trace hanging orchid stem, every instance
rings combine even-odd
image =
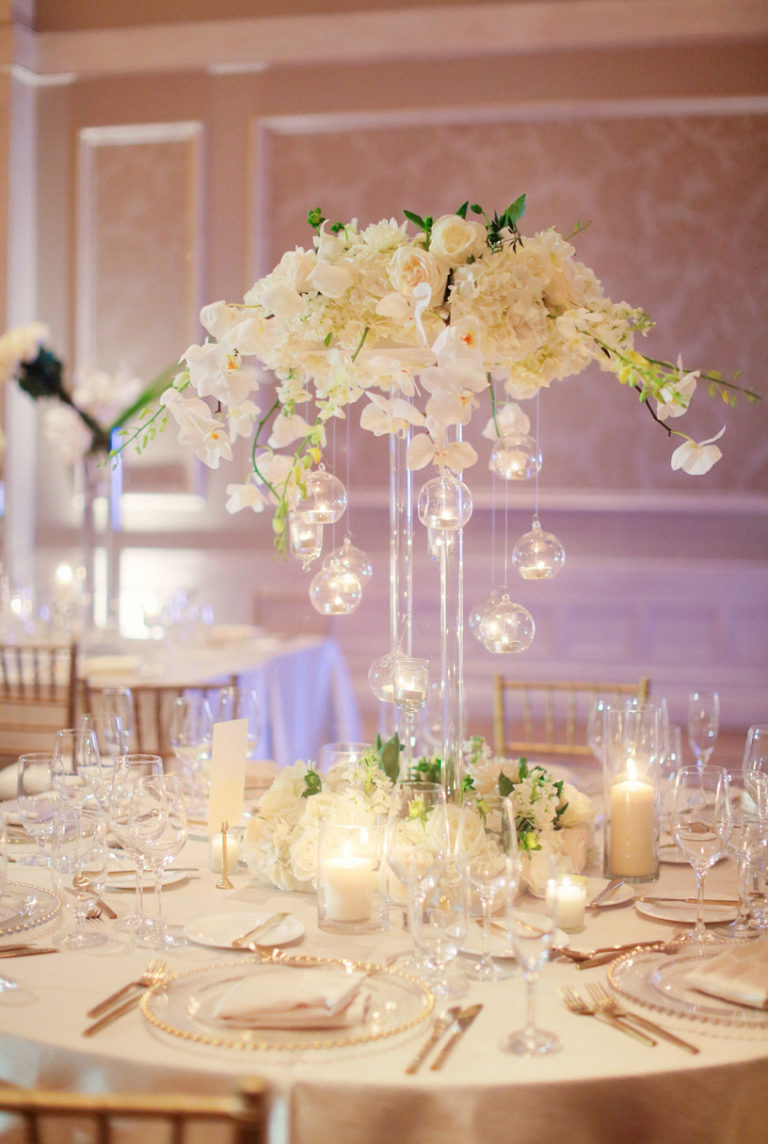
[[[497,406],[490,371],[487,374],[489,384],[488,386],[491,409],[491,414],[497,438],[501,439],[502,435],[500,431],[497,419]]]

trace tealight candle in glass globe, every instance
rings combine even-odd
[[[491,592],[476,603],[470,613],[468,622],[471,633],[482,643],[481,623],[486,613],[501,599],[505,592],[505,587],[497,587],[491,588]]]
[[[429,661],[423,659],[401,655],[395,658],[393,668],[394,702],[409,714],[413,714],[425,705],[428,686]]]
[[[444,472],[439,476],[427,481],[420,491],[417,504],[418,515],[421,522],[429,529],[450,530],[455,531],[463,527],[470,519],[473,507],[471,493],[467,485],[449,472]]]
[[[322,468],[308,473],[305,480],[305,495],[296,501],[293,507],[294,512],[308,522],[319,524],[335,523],[342,517],[347,505],[347,492],[342,482],[332,474]]]
[[[394,689],[393,670],[396,656],[392,653],[388,653],[374,661],[369,670],[368,675],[369,685],[375,697],[382,702],[394,703]]]
[[[533,521],[531,530],[519,538],[514,547],[512,555],[512,561],[521,577],[528,580],[552,578],[564,567],[566,554],[563,546],[554,534],[543,530],[537,516]]]
[[[337,561],[331,560],[315,576],[311,583],[309,592],[311,604],[320,614],[329,615],[350,614],[356,610],[362,600],[362,588],[359,579],[355,573],[345,568]]]
[[[372,575],[372,564],[366,553],[353,545],[347,536],[341,547],[334,549],[324,561],[325,567],[334,560],[347,570],[354,573],[360,582],[361,587],[365,588]]]
[[[489,462],[490,469],[506,480],[528,480],[541,469],[542,459],[536,440],[528,435],[510,435],[498,439],[493,448]]]
[[[313,561],[319,557],[322,551],[323,537],[323,525],[307,521],[297,514],[290,511],[288,515],[288,527],[291,552],[301,563],[303,571],[307,571]]]
[[[428,528],[427,533],[427,547],[429,558],[434,561],[439,562],[444,551],[449,557],[455,548],[455,532],[450,530],[434,528]]]
[[[535,635],[535,626],[533,618],[528,610],[521,605],[512,602],[507,592],[492,607],[487,610],[480,623],[480,639],[488,651],[499,654],[523,652],[529,648]]]

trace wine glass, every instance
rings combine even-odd
[[[749,727],[746,740],[742,768],[748,788],[752,773],[760,773],[768,775],[768,724],[756,724]]]
[[[133,844],[141,853],[152,871],[155,887],[156,915],[150,928],[146,927],[137,935],[137,945],[155,949],[171,949],[186,944],[186,938],[179,932],[165,923],[162,912],[163,869],[182,851],[187,839],[187,820],[180,778],[174,775],[139,777],[133,785],[131,832]]]
[[[544,913],[536,913],[535,924],[521,914],[509,897],[506,919],[507,931],[518,962],[521,967],[526,988],[526,1017],[524,1027],[502,1039],[499,1047],[504,1051],[527,1056],[540,1055],[557,1051],[562,1047],[556,1033],[537,1028],[535,1012],[536,987],[541,969],[548,960],[556,931],[557,896],[554,890],[556,864],[553,858],[550,879],[544,901]]]
[[[129,751],[129,737],[123,732],[120,717],[114,714],[102,715],[82,714],[79,730],[95,735],[101,762],[101,795],[103,799],[107,797],[117,757]]]
[[[727,849],[737,862],[738,876],[739,910],[737,917],[727,925],[715,928],[714,934],[737,941],[747,941],[760,936],[761,927],[752,916],[751,903],[752,881],[751,872],[762,856],[768,843],[768,775],[753,771],[745,777],[742,773],[730,775],[733,826]]]
[[[719,694],[712,689],[702,688],[691,692],[689,696],[688,709],[688,740],[699,768],[707,766],[713,752],[719,729]]]
[[[697,907],[696,922],[694,930],[677,941],[691,947],[694,952],[704,952],[710,944],[721,940],[706,930],[703,917],[705,875],[708,869],[725,854],[733,823],[729,776],[721,767],[682,767],[676,777],[672,811],[672,833],[684,855],[695,871],[697,882]]]
[[[140,779],[153,776],[160,777],[163,773],[162,759],[159,755],[137,754],[126,754],[118,758],[114,770],[108,803],[108,821],[110,829],[119,844],[134,858],[136,869],[135,880],[136,894],[134,913],[114,924],[117,929],[134,931],[140,935],[147,927],[147,920],[144,912],[143,897],[144,855],[135,845],[135,840],[132,832],[133,788]]]
[[[180,770],[185,796],[188,802],[188,810],[197,815],[205,814],[209,780],[206,764],[210,759],[213,729],[213,720],[210,706],[205,696],[199,693],[189,693],[175,699],[171,714],[169,740],[175,756],[179,761]]]
[[[494,961],[490,952],[491,930],[491,915],[516,888],[518,876],[517,855],[517,837],[514,806],[510,798],[499,795],[485,795],[466,800],[460,812],[456,845],[456,861],[470,892],[476,895],[482,907],[483,929],[483,954],[468,975],[480,981],[495,981],[511,976],[514,971],[514,966],[501,966]]]
[[[50,867],[50,856],[46,851],[46,843],[52,843],[56,809],[61,797],[53,785],[53,752],[38,752],[21,755],[18,760],[17,807],[22,826],[28,835],[32,837],[36,846],[34,854],[19,860],[25,865]]]
[[[104,813],[100,807],[64,801],[60,803],[57,810],[54,831],[54,862],[58,862],[60,871],[66,870],[76,876],[86,874],[90,882],[103,882],[108,862],[107,825]],[[55,942],[59,948],[79,950],[91,948],[105,943],[109,939],[105,933],[97,929],[88,929],[86,923],[93,896],[86,890],[77,889],[74,907],[74,930]]]
[[[256,749],[261,737],[261,720],[257,695],[253,689],[231,685],[219,689],[213,712],[213,723],[238,719],[248,719],[247,746],[246,758],[251,759],[256,758]]]
[[[440,784],[406,780],[396,784],[392,797],[388,819],[386,841],[387,864],[404,889],[407,896],[409,933],[414,937],[416,926],[416,915],[421,888],[426,879],[436,876],[446,862],[449,851],[449,833],[445,791]],[[398,888],[393,886],[392,895],[397,898]]]
[[[414,917],[413,935],[416,948],[424,960],[421,972],[434,995],[440,999],[456,998],[466,995],[470,985],[462,974],[447,976],[448,965],[457,957],[466,936],[468,907],[466,883],[459,871],[454,858],[449,856],[443,868],[435,874],[424,879],[417,891],[417,902]]]
[[[661,822],[662,830],[668,833],[671,813],[671,805],[676,775],[683,762],[681,729],[679,725],[668,723],[665,730],[662,724],[659,758],[659,770],[661,805]]]
[[[96,696],[96,709],[95,714],[105,719],[115,718],[119,724],[121,735],[122,748],[118,753],[125,753],[136,752],[139,748],[136,724],[135,698],[130,687],[103,688]]]
[[[54,745],[52,768],[53,786],[64,800],[76,806],[97,805],[103,794],[101,758],[94,730],[66,729],[57,732]]]

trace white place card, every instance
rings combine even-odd
[[[245,769],[247,750],[248,719],[238,719],[214,724],[213,731],[208,821],[208,836],[220,833],[222,822],[228,822],[230,827],[240,826],[242,820],[245,784]]]

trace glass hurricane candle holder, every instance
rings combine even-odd
[[[342,517],[347,506],[347,492],[342,482],[332,474],[321,468],[308,473],[305,480],[305,493],[293,506],[294,512],[306,522],[314,524],[326,524],[335,523]]]
[[[389,922],[389,906],[382,863],[385,831],[383,824],[372,823],[360,824],[341,822],[332,817],[320,821],[318,840],[317,895],[318,926],[321,930],[338,933],[369,933],[387,930]]]
[[[654,882],[659,877],[659,846],[661,797],[659,775],[660,720],[658,707],[646,705],[631,709],[608,708],[605,712],[603,756],[605,801],[604,874],[610,878],[621,878],[630,883]]]
[[[301,563],[303,571],[307,571],[313,561],[319,557],[322,551],[323,537],[323,528],[322,524],[309,521],[296,512],[289,512],[288,517],[288,524],[291,552]]]

